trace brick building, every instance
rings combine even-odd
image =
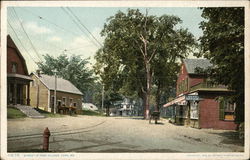
[[[28,105],[30,104],[30,94],[29,85],[32,80],[29,76],[25,60],[19,50],[16,46],[14,42],[8,34],[7,39],[7,104],[10,105],[10,104],[15,105],[17,104]]]
[[[207,59],[185,59],[182,64],[180,72],[177,80],[176,91],[176,98],[163,106],[164,107],[172,107],[173,115],[173,120],[175,124],[185,125],[197,128],[202,128],[225,129],[232,130],[236,129],[236,125],[234,122],[234,114],[235,104],[231,104],[228,99],[228,96],[232,95],[233,91],[227,89],[225,86],[212,84],[206,76],[202,72],[198,72],[198,68],[199,69],[203,70],[213,66]]]
[[[37,107],[41,109],[49,112],[53,112],[54,110],[54,98],[55,82],[55,78],[56,77],[43,74],[41,74],[31,73],[31,77],[33,80],[31,85],[30,86],[31,100],[30,105],[34,107]],[[61,112],[65,110],[66,111],[72,108],[76,109],[78,111],[82,110],[82,98],[83,94],[70,82],[67,80],[61,78],[57,78],[56,83],[57,81],[56,88],[56,112]]]

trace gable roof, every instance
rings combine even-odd
[[[62,78],[57,77],[57,91],[59,91],[71,93],[76,94],[83,95],[81,91],[74,86],[71,82]],[[36,77],[40,79],[41,82],[50,90],[54,90],[55,88],[55,77],[53,76],[48,75],[44,74],[41,74],[39,78],[36,73],[32,72]]]
[[[28,74],[28,70],[26,64],[26,62],[24,58],[19,50],[10,36],[11,35],[7,35],[7,47],[15,49],[18,56],[20,58],[22,63],[24,67],[24,71],[27,76]]]
[[[185,59],[183,60],[185,67],[186,65],[186,67],[188,74],[198,74],[194,72],[196,71],[195,70],[198,66],[198,68],[207,69],[209,69],[207,68],[212,66],[212,65],[208,59]]]

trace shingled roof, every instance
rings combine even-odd
[[[207,68],[212,66],[212,65],[208,59],[184,59],[183,61],[186,67],[188,74],[196,74],[195,72],[195,68],[198,68],[207,69]]]
[[[71,93],[76,94],[83,95],[81,91],[74,86],[71,82],[62,78],[57,77],[57,91],[59,91]],[[41,74],[39,78],[44,85],[50,90],[54,90],[55,88],[55,77],[53,76],[48,75],[44,74]],[[31,73],[33,74],[37,77],[39,76],[35,73]]]

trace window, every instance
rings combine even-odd
[[[62,100],[62,105],[66,105],[66,97],[63,97]]]
[[[77,105],[76,101],[75,103],[74,101],[73,106],[76,107]]]
[[[11,69],[12,73],[17,73],[17,63],[12,63]]]
[[[57,106],[61,106],[61,100],[57,100]]]
[[[224,97],[220,97],[219,100],[219,119],[222,120],[232,120],[233,122],[234,118],[235,104],[236,103],[231,103],[229,99]]]
[[[69,101],[70,106],[72,106],[73,102],[72,104],[73,100],[74,99],[70,98]]]
[[[185,78],[185,79],[181,81],[178,85],[177,89],[178,93],[182,93],[188,90],[188,78]]]

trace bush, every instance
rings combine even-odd
[[[242,123],[240,123],[238,133],[239,131],[239,139],[242,139],[243,141],[244,137],[244,122]]]
[[[90,110],[82,110],[82,115],[86,115],[95,116],[103,116],[103,114],[99,112]]]

